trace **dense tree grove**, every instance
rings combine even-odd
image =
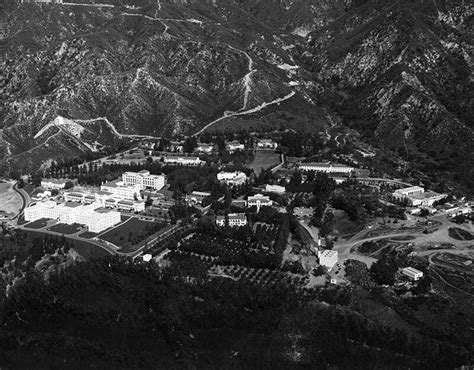
[[[51,276],[48,281],[33,272],[0,303],[0,365],[9,368],[53,367],[150,368],[272,368],[317,367],[366,368],[370,367],[391,368],[396,363],[398,368],[451,368],[467,363],[469,354],[465,349],[435,341],[422,336],[412,337],[402,331],[389,328],[368,320],[348,308],[347,291],[321,289],[305,295],[298,294],[282,284],[270,287],[261,286],[246,280],[237,281],[219,278],[208,279],[199,265],[176,259],[171,267],[161,269],[156,264],[111,257],[78,264]],[[295,343],[301,355],[295,357]],[[320,300],[333,303],[319,304]]]

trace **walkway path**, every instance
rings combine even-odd
[[[226,118],[237,116],[245,115],[255,113],[271,105],[278,104],[284,101],[289,99],[295,95],[294,90],[292,92],[281,98],[276,99],[272,101],[263,103],[258,106],[248,110],[235,112],[229,111],[224,112],[223,116],[211,122],[191,136],[198,136],[209,128],[216,123]]]

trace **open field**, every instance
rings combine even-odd
[[[262,168],[267,169],[275,166],[280,163],[280,155],[271,150],[255,150],[255,159],[247,166],[252,169],[253,169],[256,174],[260,173]]]
[[[35,221],[34,221],[27,224],[24,226],[26,227],[34,229],[38,229],[42,228],[46,226],[49,220],[50,219],[40,219]]]
[[[125,222],[105,233],[101,234],[100,238],[120,247],[121,247],[120,252],[128,253],[137,250],[149,236],[158,231],[158,229],[155,230],[157,224],[152,222],[139,220],[138,218],[132,217]]]
[[[64,234],[72,234],[76,233],[81,230],[84,226],[77,224],[69,224],[59,223],[47,229],[50,231],[52,231]]]
[[[18,213],[22,206],[23,202],[20,195],[13,189],[13,183],[9,182],[0,183],[0,210],[10,213],[14,213],[14,214]]]

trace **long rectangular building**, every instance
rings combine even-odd
[[[350,166],[341,164],[321,163],[309,162],[307,163],[300,163],[298,168],[302,171],[312,171],[330,173],[344,173],[348,174],[354,171],[354,168]]]

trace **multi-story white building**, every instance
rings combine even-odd
[[[245,173],[240,171],[228,172],[222,171],[217,174],[217,179],[218,181],[222,181],[229,185],[240,185],[244,184],[247,180],[247,177]]]
[[[131,185],[125,185],[123,181],[115,180],[116,181],[107,182],[100,186],[101,191],[105,191],[111,193],[116,198],[132,200],[136,198],[138,199],[140,193],[141,187],[139,184]]]
[[[51,219],[57,219],[62,223],[72,224],[74,223],[83,224],[87,226],[91,232],[99,232],[104,230],[121,222],[120,213],[115,211],[109,211],[102,208],[100,202],[96,202],[88,205],[83,205],[79,203],[74,203],[58,204],[49,200],[48,202],[40,202],[33,206],[26,208],[24,213],[26,221],[33,221],[44,218]]]
[[[261,194],[256,194],[256,195],[248,197],[247,204],[248,207],[256,206],[258,212],[260,209],[260,207],[265,206],[272,206],[273,203],[269,196],[265,196]]]
[[[226,145],[226,150],[232,153],[236,151],[244,151],[245,149],[245,145],[237,141],[231,141],[233,142],[228,142]]]
[[[144,210],[145,210],[145,202],[141,201],[140,201],[121,200],[116,203],[117,208],[120,210],[132,212],[140,212]]]
[[[243,213],[231,213],[229,214],[228,215],[228,225],[231,227],[239,227],[247,225],[247,219],[245,214]],[[225,216],[217,216],[216,219],[216,224],[221,227],[225,226]]]
[[[348,174],[354,171],[354,168],[350,166],[340,164],[322,163],[309,162],[307,163],[300,163],[298,168],[302,171],[312,171],[330,173],[344,173]]]
[[[60,211],[58,207],[56,202],[52,201],[48,201],[44,202],[40,202],[30,207],[24,209],[24,217],[26,221],[35,221],[42,218],[53,219],[59,219],[60,215]]]
[[[400,200],[407,199],[410,205],[415,206],[432,206],[434,202],[443,199],[448,195],[442,194],[430,191],[425,191],[424,187],[416,186],[410,187],[396,190],[393,194],[394,198]]]
[[[79,202],[79,203],[83,202],[85,194],[78,192],[66,192],[65,191],[64,196],[65,201],[70,202]]]
[[[66,184],[69,180],[63,179],[43,179],[41,182],[41,187],[52,190],[53,189],[64,189]]]
[[[159,190],[163,188],[165,184],[165,175],[151,175],[149,171],[145,170],[142,170],[138,172],[125,172],[122,176],[122,181],[126,186],[140,185],[141,189],[148,188],[152,188],[156,190]]]
[[[269,193],[284,194],[286,190],[285,187],[277,185],[272,185],[268,184],[266,185],[265,186],[265,192]]]
[[[164,163],[188,166],[197,166],[205,164],[205,161],[200,160],[199,157],[191,157],[165,156],[167,157],[163,157],[164,161]]]
[[[398,198],[401,199],[410,196],[418,194],[422,194],[426,191],[423,187],[417,186],[412,186],[410,187],[404,188],[396,190],[393,194],[393,196]]]
[[[338,261],[338,253],[337,251],[329,250],[318,250],[318,256],[320,265],[324,266],[328,268],[330,271],[333,267]]]
[[[419,280],[422,276],[423,278],[423,272],[416,269],[412,267],[406,267],[401,270],[401,273],[406,276],[415,281]]]

